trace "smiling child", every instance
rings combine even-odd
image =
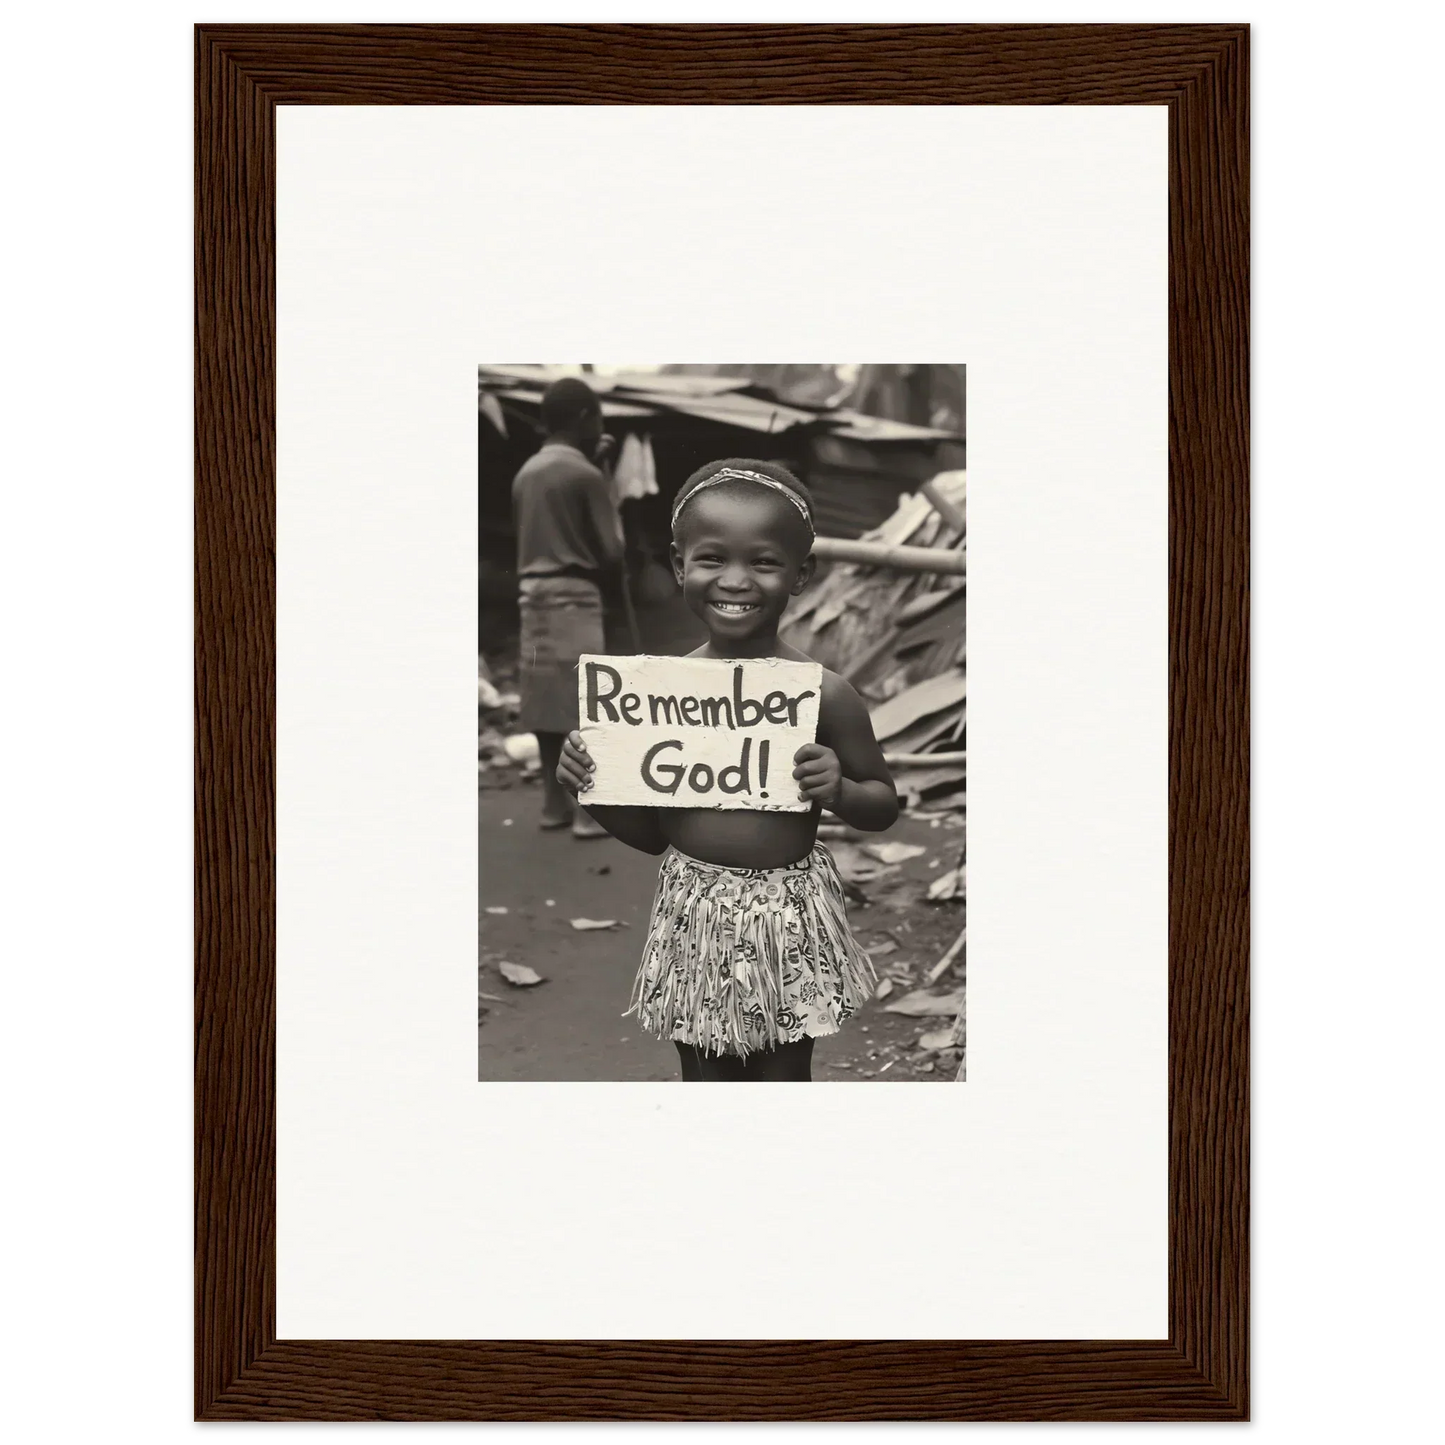
[[[808,1081],[814,1038],[834,1034],[872,993],[872,966],[848,928],[842,884],[829,853],[815,838],[822,807],[861,831],[883,831],[898,817],[898,799],[863,702],[848,682],[824,668],[816,741],[797,750],[793,762],[799,797],[813,805],[805,812],[593,806],[589,814],[616,839],[653,855],[666,852],[630,1010],[645,1031],[677,1044],[684,1081]],[[778,639],[778,627],[788,600],[802,591],[814,572],[812,498],[789,470],[773,462],[733,459],[708,464],[687,480],[673,505],[671,562],[687,605],[706,625],[710,640],[690,656],[720,660],[773,657],[807,664],[813,660]],[[591,788],[596,767],[576,731],[564,742],[556,779],[575,797]]]

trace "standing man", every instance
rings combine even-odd
[[[577,665],[580,654],[605,652],[603,588],[620,587],[624,546],[620,518],[610,485],[602,470],[611,453],[613,439],[604,435],[600,402],[585,381],[569,377],[555,382],[545,391],[540,408],[546,437],[543,447],[520,468],[512,487],[517,528],[520,599],[520,724],[538,736],[544,797],[541,825],[545,830],[571,826],[575,838],[607,836],[557,782],[556,771],[565,735],[578,726]]]

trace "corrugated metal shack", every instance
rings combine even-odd
[[[624,526],[629,542],[629,569],[640,592],[669,585],[661,567],[667,556],[671,502],[686,476],[708,461],[733,454],[778,460],[792,467],[814,491],[820,535],[853,539],[877,527],[895,511],[899,498],[939,472],[964,467],[963,368],[936,366],[860,366],[846,379],[836,368],[821,366],[679,366],[648,372],[585,375],[602,403],[606,428],[622,445],[618,466],[620,483],[626,458],[642,465],[642,484],[622,485]],[[540,398],[549,382],[576,369],[534,365],[493,365],[479,367],[479,538],[484,636],[510,628],[515,606],[515,540],[511,511],[511,485],[517,469],[541,445]],[[872,415],[853,401],[907,415]]]

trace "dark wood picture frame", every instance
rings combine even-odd
[[[196,1415],[200,1419],[1238,1420],[1248,1418],[1248,28],[1244,26],[200,26],[196,30]],[[275,1337],[275,108],[280,105],[564,104],[1166,105],[1170,111],[1170,1335],[1167,1341],[282,1341]]]

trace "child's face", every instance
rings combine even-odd
[[[671,552],[674,569],[687,604],[718,640],[739,641],[775,632],[789,598],[802,590],[814,570],[814,561],[796,535],[800,528],[780,510],[792,504],[759,488],[758,494],[703,494],[685,505]]]

